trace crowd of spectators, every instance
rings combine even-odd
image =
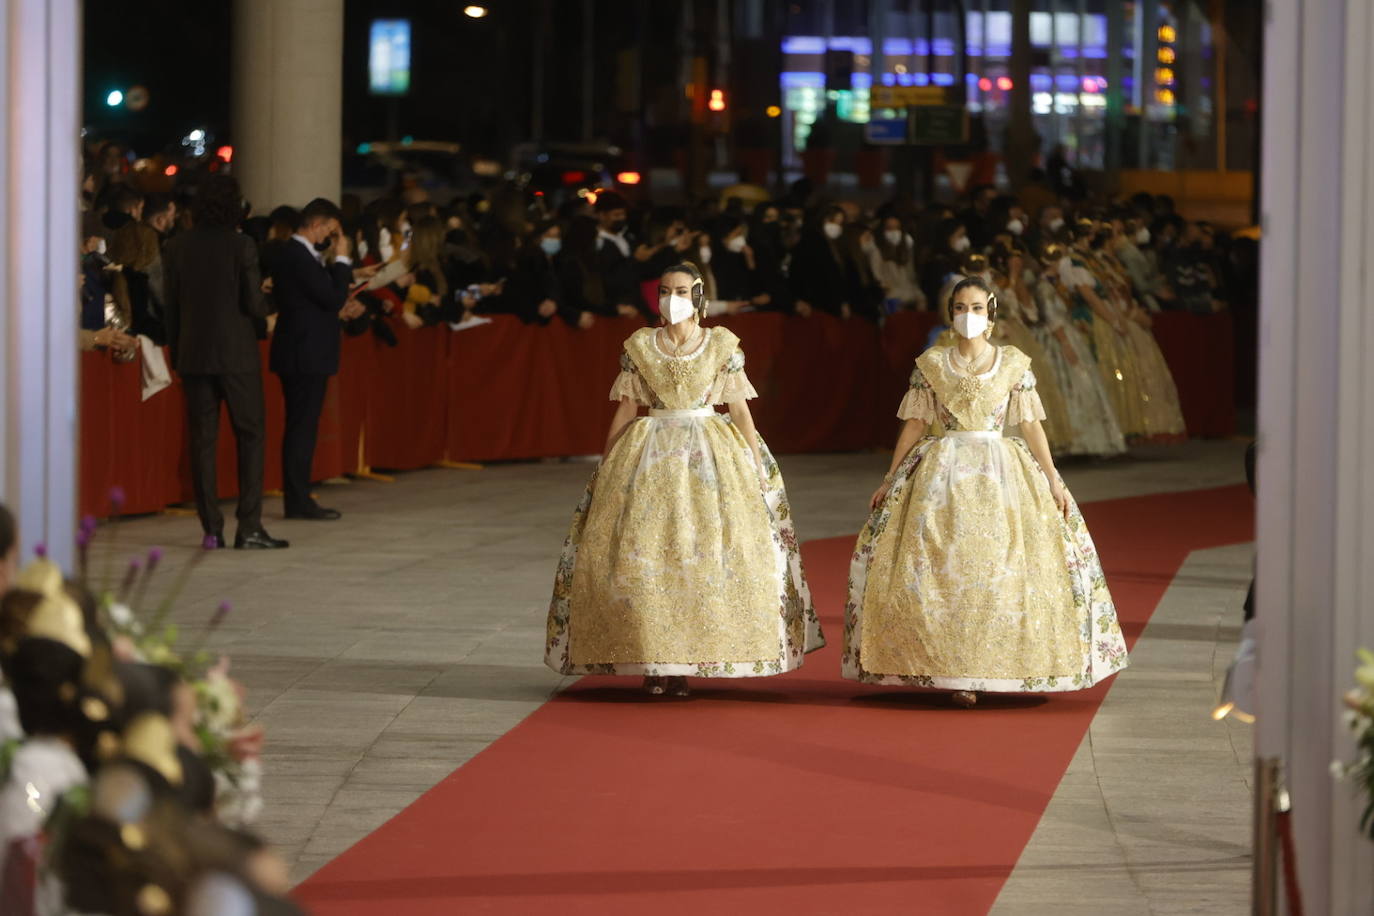
[[[1212,225],[1179,216],[1170,197],[1145,194],[1086,203],[1060,196],[1038,170],[1016,195],[986,185],[974,188],[955,205],[893,199],[871,210],[798,181],[783,196],[748,203],[749,195],[708,197],[671,207],[609,191],[572,196],[555,209],[544,196],[508,187],[438,203],[416,186],[365,203],[347,194],[342,200],[343,221],[359,263],[379,270],[357,298],[365,312],[345,322],[348,334],[375,333],[388,342],[403,327],[382,317],[397,316],[409,329],[443,323],[457,325],[475,315],[506,314],[536,325],[558,320],[582,329],[613,315],[655,318],[655,296],[644,291],[668,264],[688,259],[703,268],[712,315],[771,310],[806,317],[817,311],[875,322],[900,309],[931,309],[950,274],[962,272],[970,255],[1017,251],[1033,264],[1048,244],[1084,244],[1112,255],[1130,277],[1135,300],[1145,309],[1204,313],[1222,309],[1247,285],[1253,255]],[[120,158],[102,154],[92,159],[83,189],[82,322],[84,343],[131,355],[138,334],[164,344],[160,249],[169,236],[190,226],[187,194],[140,193],[119,169]],[[261,245],[264,277],[271,277],[274,250],[289,242],[300,214],[285,204],[267,212],[245,211],[241,229]]]

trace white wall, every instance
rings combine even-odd
[[[1374,45],[1374,17],[1366,0],[1271,0],[1266,30],[1262,191],[1263,223],[1260,337],[1258,575],[1261,693],[1256,753],[1285,762],[1292,799],[1301,888],[1308,913],[1374,913],[1374,845],[1358,836],[1356,801],[1328,773],[1331,760],[1351,757],[1351,743],[1340,722],[1340,694],[1351,685],[1356,645],[1374,646],[1374,480],[1374,316],[1367,317],[1374,243],[1374,73],[1368,49]]]
[[[48,544],[51,555],[69,569],[74,549],[78,297],[79,89],[81,51],[79,3],[74,0],[0,0],[0,97],[5,100],[0,131],[0,422],[4,434],[0,455],[0,498],[17,514],[25,556],[38,541]]]

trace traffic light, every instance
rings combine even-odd
[[[1155,86],[1154,99],[1157,104],[1167,107],[1172,107],[1177,104],[1176,91],[1176,74],[1174,68],[1177,58],[1177,51],[1174,45],[1178,37],[1177,31],[1172,25],[1164,24],[1158,30],[1157,64],[1154,71],[1154,80]]]

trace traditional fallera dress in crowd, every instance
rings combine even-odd
[[[1062,454],[1105,457],[1123,454],[1127,448],[1088,340],[1071,320],[1068,308],[1051,277],[1045,276],[1032,281],[1033,306],[1040,320],[1030,326],[1047,356],[1050,369],[1064,395],[1073,437],[1062,448]],[[1042,372],[1037,389],[1044,384]]]
[[[1087,688],[1127,665],[1126,649],[1102,569],[1081,513],[1071,499],[1067,522],[1057,508],[1045,476],[1023,439],[1003,437],[1003,426],[1043,417],[1028,356],[1013,347],[999,347],[990,370],[974,377],[954,368],[952,348],[936,347],[919,356],[898,415],[903,419],[942,420],[944,436],[923,438],[897,467],[887,496],[862,530],[852,559],[845,619],[843,675],[863,682],[991,692],[1045,692]]]
[[[750,447],[729,416],[713,408],[757,396],[744,371],[744,356],[737,337],[725,328],[713,327],[695,352],[679,357],[662,352],[654,329],[641,329],[626,341],[611,400],[631,399],[650,413],[631,422],[603,459],[576,510],[558,568],[548,622],[545,662],[563,674],[741,677],[777,674],[801,666],[804,654],[824,644],[803,572],[788,502],[778,465],[759,437],[767,484],[762,487]]]

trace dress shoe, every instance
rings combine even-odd
[[[254,531],[241,531],[236,534],[234,548],[239,549],[281,549],[289,547],[289,542],[285,540],[274,538],[261,528]]]
[[[295,520],[337,520],[341,518],[341,513],[336,510],[324,507],[312,502],[306,506],[295,510],[286,511],[285,518]]]
[[[208,533],[203,536],[202,547],[205,550],[223,549],[226,545],[222,533]]]

